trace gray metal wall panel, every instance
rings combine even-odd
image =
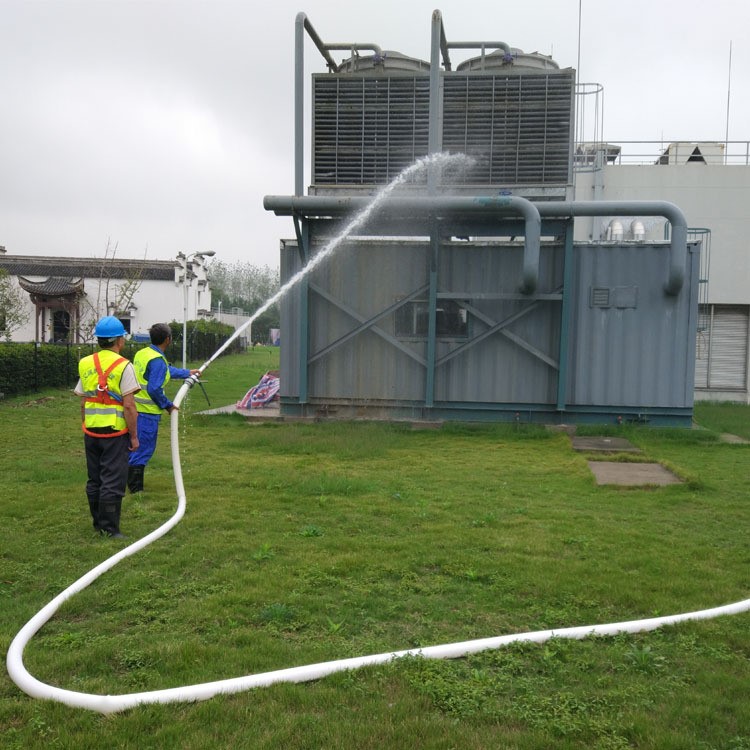
[[[425,241],[370,242],[349,244],[312,272],[309,297],[310,345],[309,394],[310,398],[406,401],[425,401],[426,367],[371,330],[364,330],[322,356],[317,355],[359,326],[428,283],[430,247]],[[467,302],[481,314],[469,316],[469,338],[481,334],[491,325],[529,309],[505,329],[556,363],[559,346],[559,300],[550,301],[481,299],[481,295],[516,295],[521,279],[523,248],[521,244],[484,243],[451,243],[441,248],[438,276],[438,293],[466,294]],[[480,343],[440,365],[440,359],[467,342],[464,338],[438,339],[434,397],[440,401],[544,403],[555,400],[557,369],[533,355],[498,331]],[[540,292],[560,292],[562,273],[562,247],[543,247],[540,262]],[[426,338],[397,338],[398,343],[424,361],[426,354]],[[396,338],[394,313],[389,313],[375,324],[389,336]],[[426,290],[418,299],[427,299]]]
[[[309,303],[310,315],[310,357],[357,328],[363,320],[369,320],[426,283],[429,247],[427,243],[350,243],[338,249],[331,262],[321,264],[312,274],[312,284],[324,290],[328,296],[317,293],[311,288]],[[312,362],[310,369],[310,397],[372,400],[424,400],[425,368],[416,361],[371,330],[364,330],[324,356]],[[421,358],[425,357],[424,341],[399,340],[401,344]],[[392,337],[395,333],[394,318],[392,314],[374,324]]]
[[[557,370],[499,332],[495,332],[489,338],[438,368],[436,372],[436,399],[442,401],[501,403],[554,403],[557,384]],[[521,277],[523,258],[522,243],[461,243],[442,248],[440,271],[440,291],[465,292],[478,295],[511,294],[517,293]],[[559,348],[560,301],[540,301],[526,298],[517,300],[476,299],[470,303],[492,321],[501,322],[525,310],[529,311],[508,326],[506,330],[557,362]],[[540,255],[540,272],[539,293],[554,293],[562,288],[562,246],[543,246]],[[469,316],[469,337],[478,336],[489,328],[489,324],[478,317]],[[459,344],[438,344],[439,358]]]
[[[668,244],[628,244],[577,245],[574,250],[566,403],[570,407],[688,408],[692,406],[697,308],[698,252],[690,249],[685,287],[675,298],[664,294],[670,255]],[[372,328],[356,329],[429,282],[430,244],[420,240],[372,240],[351,242],[311,273],[309,297],[309,349],[308,396],[311,401],[383,402],[406,405],[425,402],[426,339],[396,337],[394,312],[385,313],[375,324],[386,336],[378,336]],[[448,242],[439,249],[438,298],[463,298],[475,311],[469,315],[468,341],[492,325],[525,310],[507,328],[521,343],[496,332],[471,347],[460,337],[437,341],[435,404],[545,404],[555,409],[557,398],[561,300],[514,298],[520,281],[523,255],[522,243]],[[282,303],[282,394],[299,393],[299,293],[294,289]],[[553,296],[562,292],[563,246],[546,244],[541,248],[539,294]],[[298,269],[297,253],[289,250],[282,262],[282,282]],[[606,305],[592,293],[592,289],[607,292]],[[464,350],[444,362],[440,360],[463,345]]]
[[[663,287],[668,275],[669,245],[592,245],[577,245],[575,251],[569,387],[567,395],[568,404],[644,407],[692,407],[697,297],[697,252],[688,253],[687,282],[678,296],[670,297],[664,293]],[[592,305],[592,288],[596,290],[599,300]],[[610,292],[610,303],[605,305],[606,291]]]

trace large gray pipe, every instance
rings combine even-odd
[[[521,290],[525,294],[531,294],[536,290],[539,276],[539,259],[541,228],[541,217],[536,205],[524,198],[512,196],[464,197],[427,196],[400,196],[388,198],[385,202],[383,210],[394,216],[438,214],[468,214],[477,212],[504,215],[513,214],[523,216],[525,223],[525,238]],[[371,202],[371,198],[360,197],[290,196],[265,196],[264,208],[278,215],[337,216],[361,211]]]
[[[552,201],[535,204],[542,216],[559,217],[592,216],[663,216],[671,223],[670,265],[668,279],[664,287],[666,293],[673,296],[678,294],[684,284],[687,258],[687,222],[683,213],[675,204],[664,201],[589,201],[557,202]]]
[[[458,197],[452,196],[406,196],[386,199],[385,209],[396,214],[413,213],[468,214],[478,212],[505,214],[514,213],[524,217],[526,231],[521,289],[526,294],[534,293],[538,283],[541,224],[540,217],[613,216],[664,216],[672,226],[668,280],[664,287],[666,294],[678,295],[684,283],[687,257],[687,222],[683,213],[675,204],[663,201],[591,201],[563,202],[553,201],[533,203],[517,196]],[[274,211],[277,215],[336,216],[361,210],[372,200],[362,197],[296,196],[265,196],[264,209]]]

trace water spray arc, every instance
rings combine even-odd
[[[187,508],[179,447],[179,410],[171,416],[171,445],[174,476],[178,502],[174,515],[159,528],[115,554],[85,574],[46,605],[17,633],[9,648],[6,662],[9,675],[19,688],[32,697],[56,701],[71,706],[108,714],[147,704],[203,701],[217,695],[242,692],[283,682],[304,682],[318,679],[338,672],[391,662],[406,656],[419,656],[432,659],[456,658],[518,642],[541,643],[552,638],[582,639],[591,635],[609,635],[649,631],[667,625],[750,611],[750,599],[709,609],[661,617],[597,625],[588,625],[507,635],[330,661],[169,689],[117,695],[96,695],[69,690],[46,684],[33,677],[23,665],[23,652],[28,642],[54,615],[62,604],[121,561],[141,550],[164,535],[182,519]],[[382,191],[346,225],[343,231],[317,254],[271,298],[219,349],[200,367],[200,374],[257,318],[328,257],[377,210],[395,188],[422,170],[444,166],[459,158],[438,154],[423,159],[411,166]],[[198,381],[198,375],[185,380],[174,400],[175,405],[180,406],[188,392]],[[526,280],[533,271],[533,265],[523,269]]]

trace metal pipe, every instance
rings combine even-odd
[[[670,296],[678,295],[685,281],[687,255],[687,221],[682,211],[675,204],[664,201],[588,201],[558,202],[550,201],[535,204],[538,208],[541,216],[567,217],[586,216],[635,216],[644,215],[665,217],[671,225],[670,265],[668,279],[663,290]]]
[[[299,12],[296,18],[297,37],[299,38],[303,29],[307,31],[311,39],[326,61],[329,69],[336,70],[337,67],[335,62],[328,52],[328,50],[334,48],[330,45],[327,45],[322,41],[304,12]]]
[[[337,72],[339,67],[329,53],[330,49],[365,49],[372,50],[378,54],[382,54],[381,48],[374,44],[326,44],[322,41],[304,12],[298,12],[295,21],[295,81],[294,86],[295,96],[294,113],[295,195],[304,195],[304,36],[305,30],[324,58],[330,71]]]
[[[497,49],[501,49],[508,55],[512,54],[512,48],[505,42],[499,42],[495,41],[493,42],[451,42],[447,43],[447,47],[451,49],[478,49],[485,50],[488,48]]]
[[[307,22],[305,14],[301,12],[296,16],[295,27],[295,90],[294,123],[295,175],[294,181],[295,195],[303,195],[304,191],[304,32]]]
[[[442,108],[440,100],[440,51],[441,39],[444,35],[441,15],[440,11],[434,10],[432,17],[431,50],[429,85],[429,111],[428,134],[428,154],[438,153],[442,147],[442,127],[441,116]],[[434,169],[428,173],[428,188],[432,193],[436,187],[436,178]]]
[[[525,221],[525,234],[523,268],[520,289],[525,294],[532,294],[538,285],[541,220],[537,205],[521,197],[509,196],[458,197],[450,196],[399,196],[386,199],[383,204],[383,209],[392,215],[417,214],[422,215],[484,213],[510,214],[521,215]],[[371,202],[369,197],[289,196],[265,196],[264,208],[280,215],[300,214],[304,216],[336,216],[361,210]]]
[[[365,50],[374,52],[377,55],[382,56],[383,54],[381,47],[373,43],[340,43],[330,44],[324,44],[325,50],[345,50],[353,52]],[[337,72],[341,70],[343,66],[334,64],[333,72]]]
[[[667,281],[664,287],[665,292],[672,296],[679,294],[685,279],[687,256],[687,221],[682,211],[673,203],[661,201],[551,201],[534,203],[516,196],[495,196],[477,197],[455,196],[406,196],[386,199],[384,208],[397,213],[412,211],[420,213],[467,213],[495,211],[522,214],[526,220],[522,290],[529,295],[537,286],[539,263],[539,241],[541,233],[541,217],[609,216],[614,215],[637,216],[663,216],[671,223],[670,267]],[[265,196],[264,208],[280,215],[291,215],[293,211],[306,216],[334,216],[362,209],[370,201],[366,197],[301,196],[297,197]]]

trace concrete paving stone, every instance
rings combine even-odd
[[[640,463],[597,461],[589,461],[588,465],[595,477],[597,485],[608,485],[613,484],[627,486],[655,485],[661,486],[683,482],[677,476],[657,463]]]

